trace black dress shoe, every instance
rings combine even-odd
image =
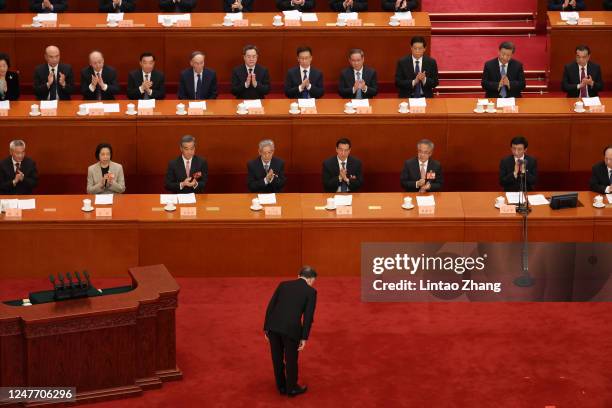
[[[287,393],[286,388],[284,387],[280,387],[282,388],[278,388],[278,390],[281,396],[282,395],[286,395]]]
[[[298,395],[305,393],[307,390],[307,386],[300,386],[298,385],[295,389],[288,391],[287,395],[289,396],[287,397],[295,397]]]

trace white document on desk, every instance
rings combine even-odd
[[[516,105],[516,102],[514,97],[510,97],[506,98],[498,98],[497,101],[497,108],[512,107]]]
[[[582,100],[584,104],[584,106],[588,107],[593,106],[601,106],[602,104],[599,97],[590,97],[586,98],[582,98]]]
[[[173,204],[177,204],[178,202],[178,198],[176,194],[160,194],[160,204],[161,204],[165,205],[170,203]]]
[[[298,10],[286,10],[282,12],[286,20],[300,20],[303,13]]]
[[[612,204],[612,194],[607,194],[606,196],[609,203]]]
[[[156,103],[155,99],[149,99],[145,100],[141,99],[139,101],[138,99],[138,104],[137,108],[140,109],[154,109],[156,104]]]
[[[411,20],[413,19],[412,15],[410,11],[406,11],[408,12],[395,12],[394,17],[395,17],[399,20]]]
[[[95,200],[94,204],[97,205],[112,205],[113,203],[113,194],[96,194],[95,196]]]
[[[194,193],[190,193],[186,194],[177,194],[177,199],[179,204],[195,204],[196,202],[196,197]]]
[[[416,196],[417,204],[420,207],[431,206],[435,206],[435,200],[433,195],[429,195],[431,196]]]
[[[228,18],[232,21],[239,20],[243,20],[243,14],[242,12],[238,12],[236,13],[226,13],[224,18]]]
[[[302,21],[305,22],[316,22],[318,21],[318,17],[316,13],[302,13],[301,18]]]
[[[299,108],[314,108],[316,107],[315,103],[316,99],[315,98],[311,98],[303,99],[299,98],[301,99],[298,99],[298,104]]]
[[[352,204],[352,195],[335,195],[334,198],[334,202],[336,206],[351,206]]]
[[[368,107],[370,106],[369,101],[369,99],[352,99],[351,102],[353,108],[364,107]]]
[[[206,101],[190,101],[188,105],[188,108],[191,109],[201,109],[205,111],[206,111],[207,107],[206,105]]]
[[[123,21],[124,17],[124,13],[108,13],[107,16],[107,22],[112,22],[110,21],[116,22]]]
[[[533,195],[528,195],[528,200],[530,205],[534,206],[543,205],[548,205],[549,201],[547,200],[543,194],[537,194]]]
[[[509,205],[510,204],[517,204],[520,202],[525,202],[525,200],[524,196],[522,192],[506,192],[506,197]]]
[[[0,101],[0,110],[9,110],[10,108],[10,101],[8,100],[4,100],[6,101]]]
[[[356,12],[351,12],[349,13],[338,13],[337,19],[343,19],[347,21],[350,20],[358,20],[358,13]]]
[[[258,194],[258,198],[260,202],[260,204],[264,205],[265,204],[276,204],[276,197],[274,193],[269,193],[271,194]]]
[[[426,102],[426,98],[422,97],[424,98],[409,98],[409,106],[412,107],[426,107],[427,103]]]
[[[19,208],[19,200],[17,199],[4,199],[0,200],[0,207],[2,207],[4,209],[8,209],[8,208],[12,209],[15,208]]]
[[[243,100],[243,103],[246,108],[260,108],[264,107],[262,105],[261,99],[256,99],[252,100]]]
[[[120,107],[119,103],[111,103],[107,104],[103,104],[104,112],[107,113],[119,113],[120,111]]]
[[[560,17],[562,21],[566,21],[572,18],[576,20],[580,19],[579,18],[579,13],[574,11],[570,12],[562,12],[564,11],[560,12]]]
[[[56,100],[41,100],[40,103],[40,108],[41,110],[46,109],[57,109],[58,105],[58,101]]]
[[[34,198],[30,199],[19,199],[18,202],[18,208],[22,209],[23,210],[31,210],[36,208],[36,202]]]
[[[39,21],[44,22],[42,21],[49,22],[57,22],[57,14],[55,13],[40,13],[35,17],[37,17]]]

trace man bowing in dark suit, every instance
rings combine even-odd
[[[357,157],[350,156],[351,144],[349,138],[341,138],[336,143],[336,151],[337,155],[327,159],[323,162],[322,171],[322,181],[325,192],[351,192],[358,191],[363,183],[362,166],[361,162]]]
[[[181,138],[180,147],[181,155],[177,158],[169,162],[165,180],[165,188],[169,191],[176,194],[198,193],[202,193],[206,185],[208,176],[208,166],[205,159],[195,155],[195,151],[196,141],[194,136],[186,135]]]
[[[612,194],[612,144],[604,149],[604,160],[595,164],[592,168],[592,173],[590,183],[591,190],[602,194]]]
[[[537,181],[537,163],[536,158],[526,155],[528,144],[527,138],[518,135],[511,140],[511,148],[512,154],[504,158],[500,161],[499,172],[499,178],[500,184],[506,192],[517,192],[521,190],[520,185],[521,181],[521,177],[526,177],[527,191],[532,191]]]
[[[120,88],[115,69],[104,64],[104,58],[101,52],[94,51],[89,54],[89,66],[85,68],[81,71],[81,92],[85,100],[115,100],[115,94],[119,94]]]
[[[274,157],[274,141],[267,139],[259,142],[259,157],[247,163],[248,178],[247,183],[249,191],[255,193],[277,193],[281,192],[285,184],[286,180],[284,172],[284,162],[281,158]]]
[[[151,52],[146,52],[140,55],[140,62],[141,70],[136,70],[129,72],[128,79],[127,95],[129,99],[137,100],[140,99],[155,99],[157,100],[165,98],[165,81],[164,74],[154,69],[155,63],[155,57]]]
[[[377,93],[377,75],[374,69],[364,66],[364,51],[356,48],[349,51],[349,62],[351,67],[345,68],[341,73],[339,83],[339,95],[344,98],[358,99],[369,98],[373,98]]]
[[[39,65],[35,68],[34,75],[34,91],[38,100],[70,100],[74,87],[74,83],[73,72],[71,66],[67,64],[60,63],[60,51],[58,47],[51,45],[46,48],[44,56],[47,63]]]
[[[441,191],[443,183],[442,167],[438,161],[431,159],[434,147],[434,143],[430,140],[426,139],[422,139],[417,144],[417,157],[405,161],[403,169],[400,176],[401,185],[405,191],[412,192],[420,192],[420,193]]]
[[[248,45],[243,48],[243,54],[244,64],[234,68],[232,72],[231,87],[231,93],[239,99],[263,99],[270,90],[270,81],[267,68],[257,64],[258,54],[258,50],[256,46],[252,45]]]
[[[311,67],[312,57],[312,51],[310,47],[306,46],[297,47],[297,53],[298,67],[290,68],[287,73],[285,81],[285,95],[289,98],[301,98],[305,99],[312,98],[318,98],[322,97],[324,93],[323,82],[323,74],[315,68]]]
[[[481,85],[485,92],[487,98],[521,97],[521,92],[526,88],[525,77],[522,63],[512,58],[516,48],[512,42],[502,42],[499,47],[497,58],[487,61],[484,66]]]
[[[178,99],[194,100],[217,99],[217,79],[215,71],[205,68],[205,54],[199,50],[192,53],[190,62],[191,68],[182,71],[179,82]]]
[[[425,55],[427,45],[424,37],[416,36],[411,39],[411,55],[405,57],[398,61],[396,69],[395,82],[398,89],[400,98],[422,98],[420,97],[432,98],[434,90],[438,85],[438,70],[436,60]]]
[[[314,318],[317,296],[317,292],[313,287],[317,274],[315,270],[308,266],[302,267],[296,280],[280,282],[268,304],[263,328],[265,338],[269,341],[277,389],[281,395],[285,394],[289,397],[294,397],[307,391],[307,387],[298,385],[298,353],[305,348]]]
[[[11,155],[0,163],[0,194],[22,195],[31,194],[38,182],[38,176],[35,162],[25,155],[26,143],[22,140],[12,140],[9,145]]]
[[[110,13],[135,12],[135,0],[100,0],[99,5],[99,11],[102,12]]]
[[[580,98],[597,96],[604,86],[600,66],[595,63],[590,61],[590,48],[585,45],[580,45],[576,47],[576,62],[565,65],[563,74],[562,85],[562,89],[567,93],[567,97]]]

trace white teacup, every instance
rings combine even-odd
[[[237,109],[239,113],[245,113],[247,112],[247,108],[245,104],[243,103],[239,103]]]
[[[353,105],[351,102],[347,102],[344,107],[346,112],[352,112],[354,110]]]
[[[35,27],[40,27],[42,25],[41,22],[40,17],[36,16],[34,16],[32,20],[33,21],[32,25]]]
[[[493,102],[489,102],[487,105],[487,110],[490,111],[494,111],[495,109],[495,104]]]
[[[334,208],[335,206],[335,201],[333,197],[329,197],[331,198],[327,198],[326,205],[327,208]]]
[[[83,199],[83,208],[87,210],[91,209],[92,208],[91,203],[91,199]]]
[[[501,206],[505,204],[505,197],[503,196],[497,196],[495,202],[497,206]]]
[[[576,103],[575,101],[574,107],[576,111],[580,111],[584,110],[584,103],[581,101],[577,101]]]
[[[180,103],[176,105],[176,108],[177,112],[182,113],[185,111],[185,104],[181,103]]]
[[[568,20],[568,24],[572,24],[573,25],[577,24],[578,20],[575,16],[569,16],[567,22]]]
[[[169,202],[165,205],[164,209],[168,211],[172,211],[176,209],[175,203]]]
[[[295,112],[299,111],[299,104],[296,102],[292,102],[290,105],[290,110],[291,112]]]
[[[38,104],[32,104],[31,107],[31,112],[32,114],[36,114],[40,113],[39,106]]]
[[[282,24],[282,16],[278,15],[275,15],[273,18],[273,24],[277,25]]]
[[[338,17],[336,25],[339,26],[346,26],[347,23],[345,18]]]
[[[87,109],[85,104],[80,104],[79,107],[79,114],[83,115],[87,114]]]
[[[127,109],[128,113],[134,113],[135,111],[135,104],[131,103],[127,104]]]
[[[404,206],[408,207],[412,206],[412,197],[404,197],[403,202]]]
[[[399,18],[397,16],[393,15],[390,18],[390,24],[394,26],[399,25]]]
[[[172,18],[168,17],[164,17],[162,23],[164,24],[162,25],[168,26],[172,25]]]
[[[224,25],[228,26],[233,25],[232,19],[228,16],[224,16],[223,22],[223,26]]]
[[[486,107],[486,105],[481,103],[477,103],[476,110],[476,111],[480,113],[485,111]]]
[[[252,207],[255,208],[259,208],[261,206],[260,201],[258,198],[253,198],[252,201]]]
[[[598,195],[594,197],[594,203],[599,206],[601,206],[603,203],[604,197],[600,195]]]
[[[399,108],[400,112],[405,113],[407,113],[409,110],[409,106],[408,102],[402,102],[399,104]]]
[[[118,26],[118,22],[115,20],[110,20],[109,22],[108,20],[107,26],[110,27],[116,27]]]

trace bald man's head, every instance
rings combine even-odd
[[[89,62],[90,66],[94,69],[95,73],[101,71],[104,65],[104,59],[102,53],[98,51],[94,51],[89,54]]]
[[[48,46],[45,50],[45,59],[48,65],[52,67],[54,67],[58,65],[60,60],[60,51],[58,47],[51,45],[52,46]]]

